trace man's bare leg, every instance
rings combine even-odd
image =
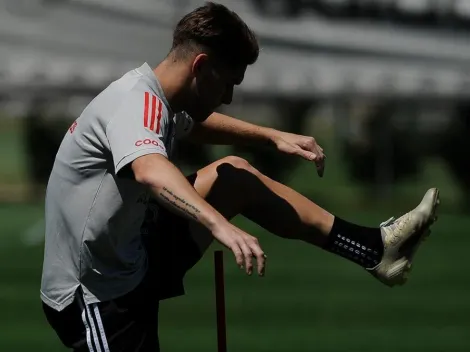
[[[434,214],[438,199],[438,190],[429,190],[419,207],[397,220],[400,224],[392,222],[383,227],[370,228],[354,224],[336,217],[296,191],[262,174],[243,159],[236,157],[226,157],[198,171],[195,188],[204,198],[229,219],[238,214],[242,214],[272,233],[285,238],[299,239],[351,260],[369,270],[383,282],[392,286],[403,281],[403,273],[409,270],[414,252],[424,233],[434,221]],[[196,234],[205,231],[194,224],[192,230]],[[209,238],[201,247],[204,251],[210,242]]]
[[[226,157],[198,171],[195,188],[202,196],[225,216],[230,219],[236,215],[241,214],[250,219],[270,232],[283,238],[298,239],[323,248],[327,245],[329,236],[335,222],[343,222],[301,194],[290,188],[265,176],[243,159],[236,157]],[[373,247],[382,247],[379,228],[371,229],[357,226],[369,237],[370,232],[375,233],[375,242],[379,243]],[[192,225],[196,232],[198,225]]]
[[[241,214],[247,217],[274,234],[284,237],[298,238],[319,246],[324,244],[334,222],[334,216],[304,196],[292,189],[262,174],[243,159],[236,157],[227,157],[211,164],[204,168],[199,170],[195,184],[195,189],[224,215],[228,218]]]

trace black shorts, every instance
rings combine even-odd
[[[152,231],[142,236],[143,242],[148,254],[148,268],[145,278],[136,289],[125,295],[115,299],[85,306],[81,289],[77,290],[75,300],[63,310],[58,312],[43,303],[43,309],[49,323],[56,332],[59,338],[65,346],[75,351],[108,352],[134,352],[159,351],[158,326],[158,319],[159,301],[184,294],[183,280],[186,273],[203,256],[190,234],[188,221],[164,209],[160,209],[157,219],[154,224],[156,232]],[[193,185],[196,177],[191,175],[187,178]]]

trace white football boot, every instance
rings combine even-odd
[[[384,253],[381,261],[375,267],[366,269],[381,282],[390,287],[397,285],[403,285],[407,280],[407,276],[411,269],[413,257],[420,244],[430,233],[430,226],[437,220],[436,209],[440,202],[438,189],[432,188],[427,191],[419,205],[414,209],[397,219],[393,218],[390,219],[380,225],[384,247]]]

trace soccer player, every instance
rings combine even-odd
[[[242,83],[246,68],[257,61],[259,49],[255,35],[239,17],[221,4],[208,3],[183,17],[174,30],[173,45],[166,58],[154,70],[146,63],[113,82],[92,101],[68,130],[58,151],[48,184],[46,198],[46,236],[41,291],[44,313],[64,345],[76,351],[158,351],[158,316],[159,300],[184,294],[183,279],[186,272],[199,260],[214,238],[233,252],[237,264],[249,274],[265,275],[266,257],[257,239],[229,222],[235,215],[242,214],[276,235],[289,239],[301,240],[343,257],[361,266],[387,286],[403,284],[417,248],[435,220],[438,192],[435,188],[427,191],[419,206],[397,219],[391,219],[375,228],[364,227],[334,216],[294,190],[267,177],[242,158],[231,156],[217,161],[186,177],[170,160],[177,141],[184,138],[195,143],[271,145],[280,152],[298,156],[316,164],[319,175],[323,175],[325,157],[322,149],[312,137],[293,134],[251,124],[213,111],[223,104],[230,104],[234,87]]]

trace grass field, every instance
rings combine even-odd
[[[408,209],[412,201],[416,202],[427,187],[436,185],[441,188],[444,202],[443,211],[431,237],[418,254],[415,267],[408,285],[392,289],[384,287],[357,266],[302,243],[276,238],[243,218],[236,218],[236,223],[258,236],[269,258],[266,278],[247,277],[236,266],[229,251],[225,254],[228,339],[229,351],[278,352],[292,351],[397,352],[411,351],[442,352],[470,352],[470,283],[466,259],[470,242],[467,230],[470,226],[470,217],[453,215],[448,206],[458,195],[458,191],[437,163],[430,163],[423,178],[401,185],[393,198],[380,203],[355,205],[361,191],[346,178],[334,156],[334,146],[329,146],[328,172],[324,180],[318,180],[311,165],[303,164],[292,175],[289,184],[310,195],[342,217],[363,224],[373,226]],[[56,337],[47,324],[40,309],[39,290],[42,261],[42,243],[25,244],[24,237],[43,217],[43,204],[0,203],[0,320],[0,351],[16,352],[37,351],[63,351]],[[216,351],[216,337],[213,268],[212,254],[215,246],[186,278],[187,296],[162,303],[160,334],[163,352]],[[3,165],[9,165],[0,171],[0,182],[7,187],[26,181],[24,162],[21,158],[21,136],[16,129],[0,129],[0,143]]]
[[[299,242],[292,242],[271,236],[252,224],[237,218],[237,223],[259,236],[269,257],[269,267],[265,278],[247,277],[235,266],[230,253],[225,254],[228,342],[230,351],[391,351],[422,351],[433,352],[470,350],[470,310],[467,254],[470,241],[466,230],[470,225],[470,218],[443,216],[440,219],[431,237],[419,253],[410,282],[402,288],[387,289],[359,268],[341,259]],[[42,217],[41,206],[5,205],[0,207],[0,231],[2,235],[0,249],[0,298],[2,313],[0,324],[0,351],[62,351],[61,346],[42,316],[38,294],[42,259],[42,244],[25,247],[20,237],[28,227]],[[187,277],[187,296],[163,302],[160,333],[164,351],[216,351],[213,267],[212,250]],[[348,216],[362,223],[373,224],[385,219],[388,214],[357,212]]]

